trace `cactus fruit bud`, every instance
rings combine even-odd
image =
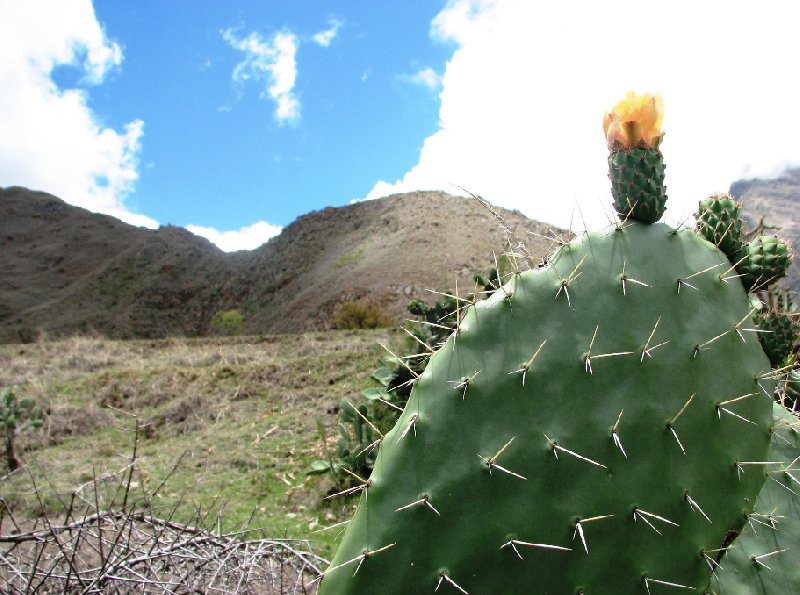
[[[777,236],[759,236],[744,246],[736,259],[736,272],[741,275],[742,282],[748,293],[766,289],[777,281],[785,276],[793,256],[790,244]]]
[[[743,243],[742,224],[740,217],[740,205],[730,194],[713,194],[700,202],[696,217],[697,221],[696,229],[701,236],[718,247],[731,258],[740,252]]]
[[[648,94],[640,96],[631,92],[604,117],[604,130],[610,153],[608,162],[614,205],[619,217],[624,220],[631,219],[647,223],[654,223],[660,219],[666,208],[666,188],[664,184],[664,162],[659,147],[664,135],[660,128],[663,117],[663,102],[660,95],[655,96]]]

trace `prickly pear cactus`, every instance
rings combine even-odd
[[[736,270],[741,275],[742,283],[747,291],[758,291],[767,287],[785,276],[792,259],[792,249],[788,242],[777,236],[758,236],[743,247],[736,261]]]
[[[321,585],[321,593],[405,593],[452,589],[473,593],[637,593],[664,582],[702,589],[710,576],[703,553],[719,549],[742,526],[764,478],[763,471],[771,421],[771,381],[758,379],[771,368],[752,329],[748,300],[738,280],[725,280],[731,266],[725,255],[690,231],[630,223],[598,233],[590,231],[559,251],[546,269],[518,274],[489,299],[468,308],[457,331],[431,360],[396,427],[383,438],[373,474],[363,487],[360,506]]]
[[[769,310],[757,313],[755,321],[757,326],[761,331],[759,337],[762,347],[769,358],[774,367],[779,367],[791,353],[800,336],[800,326],[798,322],[798,314]]]
[[[696,217],[698,233],[731,257],[739,253],[743,244],[742,222],[740,218],[740,206],[730,194],[713,194],[700,202]]]
[[[767,460],[771,464],[766,467],[766,482],[758,496],[754,510],[749,516],[745,529],[733,547],[726,553],[714,575],[712,584],[714,591],[723,595],[772,595],[797,593],[800,588],[800,565],[797,557],[800,540],[800,466],[797,461],[800,456],[800,420],[776,403],[775,411],[774,434]]]
[[[457,315],[458,325],[418,379],[398,424],[382,438],[372,476],[360,486],[360,504],[320,585],[320,594],[403,593],[552,593],[621,594],[706,589],[716,560],[744,526],[764,481],[772,418],[773,372],[754,331],[750,301],[726,254],[690,230],[640,222],[632,210],[619,214],[623,222],[600,232],[585,232],[553,254],[545,268],[516,274],[487,300],[470,305]],[[658,149],[661,99],[630,97],[606,117],[605,130],[612,153],[623,145]]]

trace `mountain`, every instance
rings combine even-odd
[[[494,255],[506,249],[505,234],[488,210],[474,201],[437,192],[415,192],[313,212],[300,217],[258,250],[227,253],[182,228],[167,226],[154,230],[140,228],[69,205],[52,195],[12,186],[0,192],[0,341],[33,341],[41,332],[57,335],[94,331],[112,338],[159,337],[173,335],[195,336],[210,333],[213,314],[236,307],[245,315],[245,331],[252,334],[295,332],[332,327],[333,312],[346,300],[375,304],[399,322],[407,316],[406,304],[415,297],[431,302],[437,297],[425,290],[454,291],[456,279],[463,294],[473,287],[472,275],[494,267]],[[545,256],[552,242],[542,237],[552,232],[548,226],[529,220],[518,212],[496,209],[536,259]]]
[[[748,227],[752,230],[761,223],[768,228],[761,233],[770,234],[777,233],[792,242],[795,249],[800,249],[800,169],[789,169],[781,176],[775,179],[751,179],[734,182],[730,188],[730,193],[742,203],[742,211]],[[800,265],[796,258],[781,286],[800,292]]]

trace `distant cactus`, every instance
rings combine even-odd
[[[30,399],[18,399],[13,387],[0,390],[0,422],[2,422],[5,433],[5,454],[7,465],[10,471],[14,471],[21,465],[15,451],[15,438],[21,433],[32,428],[37,429],[43,427],[42,410]]]

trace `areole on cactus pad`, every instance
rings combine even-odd
[[[706,589],[717,560],[746,523],[764,479],[772,422],[773,374],[755,332],[750,301],[726,254],[690,230],[640,222],[630,211],[619,214],[624,221],[599,232],[585,232],[558,250],[543,268],[516,273],[487,300],[462,306],[458,326],[416,381],[410,399],[395,427],[381,439],[372,476],[358,487],[361,502],[320,585],[320,594],[415,593],[555,593],[617,594]],[[645,110],[648,131],[661,120]],[[638,130],[621,122],[620,130]]]

